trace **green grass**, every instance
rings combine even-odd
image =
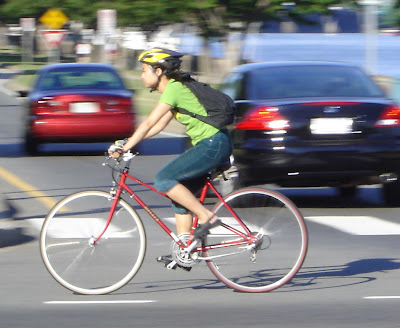
[[[127,87],[131,89],[135,90],[135,95],[134,99],[135,105],[136,110],[139,116],[147,116],[155,106],[160,98],[160,94],[158,92],[150,93],[149,89],[145,88],[142,81],[140,77],[142,71],[136,70],[130,70],[128,71],[120,71],[123,78]]]
[[[23,86],[29,89],[33,83],[34,77],[35,76],[31,74],[27,75],[23,74],[25,75],[17,75],[17,76],[13,78],[14,82],[18,83],[18,84]]]

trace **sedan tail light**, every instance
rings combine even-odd
[[[235,127],[236,130],[282,130],[290,128],[289,121],[279,113],[278,108],[274,107],[268,107],[260,106],[249,112],[244,115],[238,122]]]
[[[68,94],[70,95],[63,95],[44,97],[33,103],[31,107],[34,114],[42,114],[59,112],[90,113],[102,111],[111,112],[133,112],[133,104],[130,97],[108,96],[96,95],[98,96],[90,95],[89,96],[83,95]],[[95,110],[91,109],[93,108],[98,108]]]
[[[128,112],[132,111],[132,102],[130,98],[126,98],[120,97],[122,98],[113,98],[105,101],[104,104],[104,110],[109,111],[124,111]]]
[[[56,97],[44,97],[37,100],[37,101],[32,104],[32,110],[34,114],[39,114],[53,112],[64,112],[68,110],[65,102],[64,102]]]
[[[376,127],[400,127],[400,107],[393,105],[389,105],[384,108],[384,110],[374,125]]]

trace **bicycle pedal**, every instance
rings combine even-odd
[[[158,261],[156,262],[164,263],[164,266],[169,270],[176,270],[177,266],[178,267],[186,271],[190,271],[192,268],[179,265],[174,259],[173,261],[171,256],[161,256],[156,259]]]
[[[176,263],[173,259],[172,261],[172,257],[167,255],[168,256],[160,256],[155,260],[160,263],[164,263],[164,266],[168,269],[176,269]],[[174,261],[175,265],[171,265]]]

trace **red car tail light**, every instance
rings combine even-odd
[[[35,114],[43,114],[57,111],[58,112],[62,112],[67,111],[66,106],[66,104],[55,97],[45,97],[38,99],[36,102],[32,103],[32,112]]]
[[[389,105],[384,108],[384,110],[374,125],[376,127],[400,127],[400,107],[393,105]]]
[[[131,98],[124,98],[120,97],[122,98],[116,98],[105,100],[104,106],[104,110],[109,111],[122,111],[129,112],[133,110]]]
[[[243,116],[236,125],[235,128],[237,130],[282,130],[290,128],[289,121],[284,117],[280,114],[277,107],[265,107],[261,106],[254,109],[255,110],[250,111]]]
[[[96,104],[100,110],[95,111],[120,112],[129,113],[133,111],[133,103],[130,97],[104,96],[82,95],[70,94],[68,95],[50,96],[41,98],[31,104],[33,114],[48,114],[56,112],[70,112],[71,105],[76,104]],[[84,111],[79,113],[85,113]],[[92,114],[92,111],[88,112]]]

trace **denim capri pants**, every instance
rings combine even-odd
[[[200,190],[203,186],[208,173],[213,169],[226,162],[229,158],[232,152],[232,142],[228,131],[224,128],[211,137],[200,141],[196,145],[177,157],[161,169],[155,177],[155,188],[161,192],[165,193],[171,189],[176,185],[180,183],[187,187],[191,192],[195,193]],[[188,213],[188,210],[178,203],[172,202],[172,207],[175,213],[182,214]]]

